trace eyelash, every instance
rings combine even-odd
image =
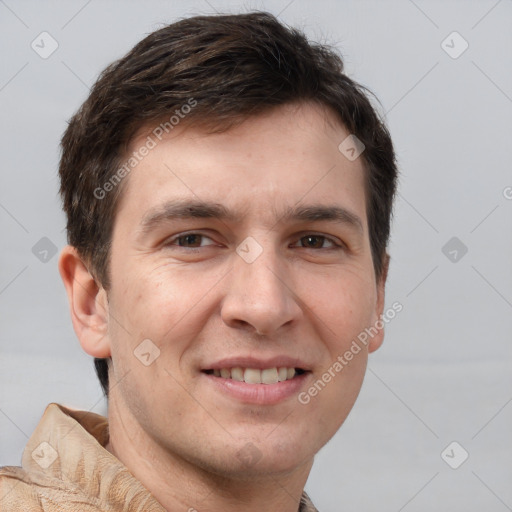
[[[178,245],[174,243],[180,239],[185,238],[189,236],[198,236],[204,238],[212,239],[208,236],[204,234],[196,232],[189,232],[174,236],[163,245],[168,246],[173,246],[178,247],[183,249],[194,250],[200,249],[206,246],[193,247],[189,247]],[[315,238],[320,238],[331,243],[333,247],[321,248],[323,247],[317,249],[329,250],[344,249],[344,245],[338,243],[333,239],[325,235],[318,234],[314,233],[309,233],[300,237],[299,240],[310,237]],[[302,247],[300,248],[308,249],[308,247]]]

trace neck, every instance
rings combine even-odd
[[[249,475],[245,471],[243,479],[238,475],[228,475],[213,471],[209,468],[201,467],[161,446],[144,431],[131,415],[121,414],[115,403],[110,403],[108,411],[110,439],[105,448],[123,463],[128,469],[151,493],[158,502],[167,510],[181,510],[191,512],[207,511],[212,512],[237,512],[241,510],[248,512],[298,512],[300,508],[300,499],[313,462],[313,457],[304,464],[285,474],[257,474]]]

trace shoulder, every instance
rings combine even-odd
[[[0,510],[3,512],[11,512],[23,510],[29,512],[38,512],[43,510],[40,506],[37,493],[26,472],[21,467],[9,466],[0,467]]]
[[[48,477],[42,473],[29,473],[20,467],[6,466],[0,468],[0,512],[7,512],[104,512],[113,512],[112,508],[108,505],[104,507],[100,500],[84,495],[83,491],[71,483],[67,483],[57,478]]]

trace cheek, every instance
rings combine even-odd
[[[133,352],[144,340],[149,339],[158,347],[167,367],[175,367],[179,362],[181,355],[200,332],[209,316],[214,313],[214,305],[208,295],[208,290],[213,290],[223,275],[212,272],[191,274],[170,265],[161,265],[136,272],[127,269],[123,278],[116,283],[116,292],[110,305],[111,317],[111,337],[113,353],[129,367],[138,362],[133,356]]]
[[[330,275],[328,279],[322,280],[322,286],[305,287],[303,294],[306,304],[312,313],[313,320],[321,331],[332,356],[337,355],[355,338],[371,324],[374,318],[376,301],[376,289],[374,284],[353,272],[343,271],[337,276]]]
[[[139,418],[151,418],[151,410],[159,410],[162,396],[172,397],[173,404],[178,411],[181,407],[182,399],[174,379],[182,380],[178,367],[180,359],[191,338],[186,334],[187,316],[190,312],[189,297],[187,290],[179,280],[165,280],[151,272],[128,273],[127,277],[118,281],[116,291],[110,304],[111,318],[109,328],[114,366],[114,379],[120,383],[119,390],[124,401],[132,411],[136,411]]]
[[[357,341],[359,335],[373,322],[376,300],[376,288],[373,282],[360,273],[346,269],[339,272],[336,276],[330,275],[329,279],[321,280],[323,287],[309,287],[307,294],[307,303],[310,307],[313,320],[326,350],[322,366],[317,373],[316,380],[298,397],[307,411],[321,419],[324,434],[333,435],[346,418],[354,404],[361,388],[367,365],[368,351],[366,346]]]
[[[181,279],[178,272],[171,274],[150,268],[146,270],[136,269],[128,269],[119,283],[113,306],[118,315],[122,316],[127,324],[134,328],[129,330],[132,336],[142,335],[148,337],[153,334],[156,338],[161,330],[170,329],[179,317],[183,315],[186,308],[190,301],[189,297],[191,288]]]

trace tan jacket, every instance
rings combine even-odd
[[[146,512],[167,512],[150,493],[128,470],[118,459],[104,448],[108,442],[108,423],[106,418],[92,412],[72,410],[56,403],[48,404],[40,422],[26,445],[22,458],[22,467],[7,466],[0,468],[0,512]],[[299,512],[318,512],[304,492]]]

